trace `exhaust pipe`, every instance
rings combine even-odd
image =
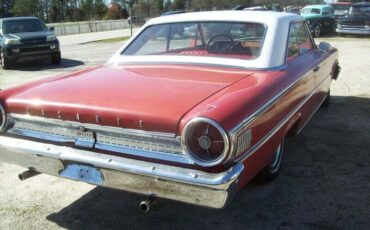
[[[29,170],[28,170],[18,175],[19,180],[21,180],[22,181],[35,176],[40,174],[40,173],[35,171],[31,169]]]
[[[156,203],[157,199],[154,197],[149,197],[148,199],[141,202],[140,201],[139,207],[142,212],[149,212],[152,206]]]

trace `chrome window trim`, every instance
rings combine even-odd
[[[251,148],[242,155],[235,159],[234,162],[242,162],[244,161],[251,156],[277,132],[298,112],[304,105],[316,92],[328,78],[332,78],[330,74],[327,76],[317,85],[315,87],[310,93],[310,94],[305,97],[303,101],[292,110],[286,117],[281,120],[279,124],[272,129],[269,133],[262,138]],[[305,123],[306,124],[310,119],[313,115],[311,115]],[[317,110],[316,108],[313,113],[314,114]],[[320,107],[319,105],[318,108]]]
[[[72,121],[65,120],[61,120],[50,118],[39,117],[30,115],[24,115],[11,113],[7,115],[12,118],[39,122],[46,123],[54,125],[69,126],[76,128],[84,127],[84,128],[102,131],[123,134],[137,135],[139,136],[150,137],[169,138],[171,139],[176,137],[176,134],[172,133],[159,132],[139,130],[122,128],[109,126],[105,126],[87,123],[83,123]]]
[[[220,124],[219,124],[215,121],[209,118],[203,117],[197,117],[192,119],[185,125],[185,126],[182,131],[181,140],[181,144],[184,150],[191,159],[197,164],[201,166],[208,167],[214,166],[223,162],[227,157],[229,152],[230,146],[230,141],[227,133]],[[204,122],[209,124],[213,126],[219,131],[222,136],[224,140],[224,150],[219,158],[213,161],[204,161],[197,158],[191,151],[188,147],[186,143],[188,129],[194,125],[195,125],[200,122]]]
[[[311,43],[312,47],[312,49],[305,52],[305,53],[301,53],[301,52],[298,46],[298,49],[299,53],[298,57],[308,52],[313,50],[317,49],[316,43],[315,43],[311,33],[306,19],[297,19],[299,20],[294,20],[290,22],[288,29],[288,33],[286,45],[285,50],[285,65],[289,64],[288,63],[288,53],[289,37],[290,31],[293,26],[293,24],[301,22],[303,22],[305,26],[306,30],[307,34],[308,32],[309,39]],[[297,41],[297,45],[299,44]],[[295,35],[295,30],[294,33]],[[293,29],[294,31],[294,28]],[[295,36],[296,38],[296,35]]]

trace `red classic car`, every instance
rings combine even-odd
[[[291,14],[268,12],[225,11],[182,14],[152,19],[103,66],[52,78],[0,91],[1,112],[0,159],[6,162],[18,164],[29,169],[18,176],[23,179],[42,173],[142,194],[150,198],[139,206],[144,210],[148,211],[153,198],[165,198],[213,208],[222,208],[232,195],[255,177],[264,183],[272,180],[280,173],[285,139],[290,136],[299,133],[320,106],[330,104],[330,82],[338,77],[339,69],[337,50],[326,43],[315,44],[304,18]]]

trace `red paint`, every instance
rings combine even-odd
[[[7,105],[10,113],[26,113],[26,108],[29,107],[29,112],[33,115],[41,116],[42,108],[48,118],[57,118],[59,110],[63,120],[69,120],[76,121],[76,113],[80,115],[80,121],[84,123],[96,123],[96,115],[101,118],[100,125],[116,126],[116,118],[119,117],[121,121],[121,127],[128,128],[139,128],[139,121],[143,120],[143,130],[170,132],[174,133],[182,116],[202,101],[215,93],[247,76],[249,72],[233,72],[216,68],[169,66],[135,66],[137,67],[119,68],[103,67],[68,77],[34,86],[8,98]]]
[[[250,126],[253,135],[252,146],[263,138],[309,96],[317,86],[332,71],[338,55],[334,48],[330,53],[326,54],[317,50],[313,50],[290,61],[286,69],[279,71],[255,71],[230,68],[193,66],[185,65],[147,65],[123,66],[119,68],[107,67],[102,67],[35,83],[0,92],[0,98],[5,101],[8,112],[25,114],[27,106],[31,114],[41,117],[41,108],[45,111],[48,117],[57,118],[57,112],[61,111],[62,119],[75,121],[77,112],[80,116],[81,122],[96,123],[95,116],[101,117],[101,125],[116,126],[116,117],[121,118],[121,127],[139,129],[139,121],[144,120],[144,130],[175,133],[179,136],[184,126],[190,119],[200,116],[211,118],[219,123],[226,131],[230,131],[244,119],[252,114],[284,90],[288,89],[282,97],[255,120]],[[330,78],[307,101],[281,129],[277,132],[252,156],[244,161],[246,168],[240,182],[241,187],[252,178],[271,161],[273,151],[292,127],[299,129],[305,124],[324,97],[330,86]],[[211,171],[222,171],[231,164],[202,168],[198,166],[184,166]],[[320,66],[320,72],[312,71],[316,66]],[[169,164],[180,165],[169,162],[161,162]]]

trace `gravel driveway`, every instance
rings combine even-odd
[[[370,38],[325,38],[320,40],[328,41],[340,50],[340,62],[342,69],[339,80],[332,85],[332,105],[328,108],[320,109],[299,136],[289,139],[286,144],[286,156],[283,163],[284,167],[280,176],[271,184],[264,186],[250,184],[243,189],[224,210],[215,210],[197,207],[166,200],[160,200],[150,213],[139,212],[138,203],[142,200],[140,196],[106,188],[101,188],[82,183],[41,175],[22,182],[18,180],[17,175],[24,170],[16,166],[0,163],[0,229],[183,229],[363,229],[369,229],[370,223]],[[41,62],[37,65],[28,65],[20,70],[6,71],[0,70],[0,88],[4,88],[44,77],[104,63],[121,44],[117,43],[104,44],[92,43],[81,45],[72,45],[63,47],[64,60],[62,66],[56,67]]]

